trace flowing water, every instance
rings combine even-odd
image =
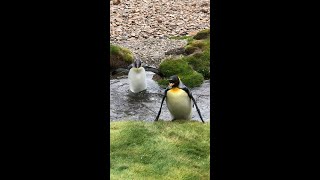
[[[129,89],[129,85],[128,80],[126,75],[117,77],[110,77],[110,121],[133,120],[154,121],[158,113],[161,103],[163,97],[164,89],[159,86],[152,78],[154,73],[146,71],[147,85],[147,90],[139,93],[132,93]],[[206,80],[200,87],[192,88],[191,90],[194,97],[201,112],[204,121],[206,122],[210,121],[210,81]],[[171,121],[171,116],[164,101],[159,119],[167,121]],[[192,119],[201,121],[199,116],[194,105],[192,109]]]

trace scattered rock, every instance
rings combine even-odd
[[[113,5],[117,5],[120,4],[120,0],[113,0]]]
[[[182,35],[187,34],[191,31],[198,31],[206,28],[210,28],[210,0],[174,0],[176,1],[168,0],[129,0],[125,0],[120,2],[120,0],[112,0],[110,3],[110,15],[111,19],[110,26],[112,30],[118,27],[123,30],[116,33],[110,33],[111,39],[126,39],[124,34],[130,34],[134,32],[137,39],[145,39],[150,37],[159,38],[163,38],[163,36]],[[139,33],[141,34],[136,33],[138,30],[145,31],[147,34]],[[122,38],[116,38],[120,36]]]
[[[206,13],[208,13],[208,10],[206,9],[201,9],[201,12]]]

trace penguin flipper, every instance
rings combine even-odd
[[[198,113],[202,122],[205,123],[202,117],[199,109],[194,98],[193,97],[192,95],[191,98],[193,100],[194,104],[196,107]]]
[[[186,86],[182,88],[186,93],[187,91],[188,96],[192,99],[193,102],[196,107],[198,113],[202,122],[205,123],[201,115],[200,111],[194,98],[190,90],[189,90]]]
[[[130,64],[127,68],[129,71],[133,66],[133,64]]]
[[[163,75],[158,69],[148,66],[143,66],[146,71],[150,71],[155,73],[156,74],[157,74],[162,77],[163,77]]]
[[[161,105],[157,116],[155,120],[156,121],[158,121],[159,117],[161,113],[161,109],[164,101],[166,97],[167,91],[170,89],[167,88],[164,93],[164,95],[162,99]]]
[[[164,101],[166,97],[165,95],[162,100],[160,108],[157,116],[155,120],[156,121],[158,121],[159,117],[161,113],[161,109]]]

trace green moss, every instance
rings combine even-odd
[[[188,56],[184,56],[178,59],[165,59],[160,65],[159,69],[162,74],[164,74],[165,78],[157,81],[161,87],[166,87],[168,84],[168,80],[166,79],[173,75],[178,75],[184,84],[190,88],[194,87],[199,86],[203,83],[204,79],[210,79],[210,29],[206,29],[208,30],[203,30],[197,33],[194,37],[190,36],[172,37],[170,39],[186,39],[189,41],[185,47],[185,51]]]
[[[132,63],[133,61],[133,55],[131,51],[129,49],[114,45],[110,44],[110,68],[113,69],[121,67],[125,67]]]
[[[202,39],[206,39],[206,38],[210,37],[210,29],[204,29],[206,30],[199,31],[193,38],[198,40]]]
[[[187,62],[182,59],[176,59],[178,60],[172,59],[166,59],[160,64],[159,69],[162,74],[166,77],[169,77],[173,75],[185,74],[189,73],[193,71],[191,67],[189,66]]]
[[[188,55],[193,53],[198,50],[201,50],[197,47],[195,47],[191,45],[187,45],[185,48],[185,53]]]
[[[167,87],[169,82],[168,83],[168,79],[161,79],[157,81],[161,88],[166,88]]]
[[[191,42],[189,46],[197,47],[202,50],[206,48],[207,46],[207,45],[204,41],[200,40],[194,40],[193,42],[192,40],[192,44]]]
[[[182,74],[178,75],[181,80],[183,83],[185,85],[190,88],[197,87],[199,87],[203,82],[204,81],[204,77],[199,73],[195,71],[193,71],[189,74]],[[167,78],[166,79],[162,79],[158,81],[160,87],[165,88],[168,86],[169,82]]]
[[[186,86],[190,88],[197,87],[201,85],[203,83],[204,79],[203,75],[195,71],[191,72],[193,73],[186,74],[179,76],[181,80]]]
[[[187,55],[189,55],[197,51],[202,50],[200,51],[205,51],[210,50],[210,39],[208,38],[209,39],[201,40],[194,40],[189,43],[188,44],[185,48],[185,51]]]
[[[200,73],[204,76],[205,79],[210,79],[210,51],[206,51],[202,52],[199,52],[194,54],[190,56],[184,57],[184,60],[186,60],[192,68],[196,71]]]
[[[187,61],[183,58],[178,60],[168,59],[164,60],[160,65],[160,72],[167,78],[168,78],[173,75],[178,75],[183,83],[188,87],[191,88],[199,86],[203,83],[204,79],[203,75],[193,70],[192,68]],[[168,84],[168,80],[166,79],[161,79],[163,80],[158,80],[159,85],[162,87],[166,87]]]

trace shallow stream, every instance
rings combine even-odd
[[[111,121],[132,120],[154,121],[156,117],[160,107],[164,91],[152,78],[154,73],[147,71],[147,90],[139,93],[132,93],[129,89],[128,79],[126,75],[117,77],[110,78],[110,117]],[[192,88],[191,90],[194,97],[201,112],[204,121],[210,121],[210,80],[206,80],[200,87]],[[164,101],[159,119],[167,121],[171,121],[171,116]],[[201,121],[195,107],[192,107],[192,119]]]

